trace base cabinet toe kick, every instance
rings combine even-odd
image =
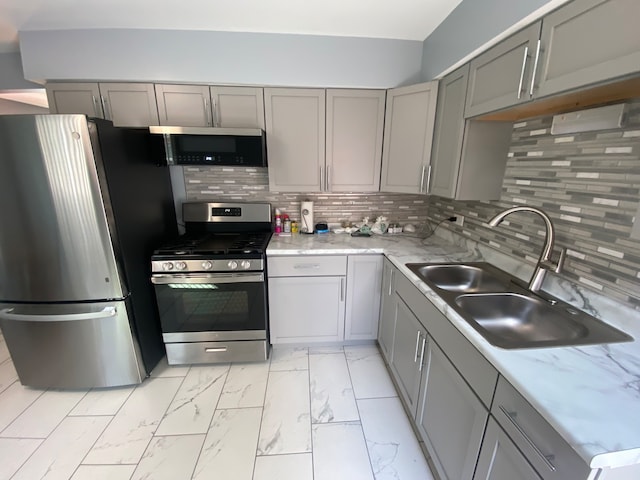
[[[395,385],[406,411],[425,447],[440,478],[451,480],[628,480],[640,478],[640,465],[608,469],[592,469],[542,416],[484,357],[399,269],[385,258],[378,341]]]

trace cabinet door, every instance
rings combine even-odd
[[[349,255],[347,269],[347,293],[345,327],[345,340],[373,340],[377,338],[381,288],[383,255]]]
[[[100,91],[97,83],[59,83],[51,82],[46,84],[46,90],[49,106],[50,113],[67,114],[84,114],[91,117],[104,118],[102,106],[100,99]]]
[[[438,97],[433,149],[431,162],[432,168],[431,182],[427,187],[428,193],[454,199],[456,195],[458,175],[461,158],[465,122],[464,113],[469,68],[468,64],[453,72],[440,81],[438,92]]]
[[[540,55],[537,96],[548,95],[640,71],[640,34],[638,30],[638,20],[640,16],[640,2],[636,0],[584,0],[572,2],[543,18],[541,38],[542,48]]]
[[[378,336],[378,343],[385,358],[388,364],[390,364],[393,356],[393,347],[396,317],[395,316],[396,307],[395,288],[395,278],[398,272],[395,266],[386,258],[383,265],[381,303]]]
[[[379,190],[386,91],[366,90],[327,90],[327,98],[326,113],[327,117],[326,136],[326,190],[334,192],[373,192]]]
[[[160,125],[199,127],[203,127],[212,126],[212,117],[210,95],[208,86],[190,85],[178,85],[156,84],[155,88]]]
[[[266,133],[269,169],[269,183],[271,191],[282,192],[319,192],[324,182],[325,137],[325,91],[320,89],[297,89],[265,88],[264,93],[265,97]]]
[[[416,423],[441,478],[452,480],[472,480],[488,416],[488,412],[449,360],[430,337],[424,361],[425,366],[420,394],[420,401]]]
[[[213,117],[215,126],[220,127],[228,127],[259,128],[264,130],[265,126],[264,101],[262,88],[247,87],[234,87],[212,86],[210,89],[210,94],[213,105]]]
[[[466,101],[465,116],[470,117],[518,104],[530,100],[531,76],[539,38],[540,28],[540,21],[508,38],[471,61],[470,66],[468,89]]]
[[[493,419],[489,419],[476,470],[473,480],[541,480],[541,478],[531,466],[509,438]]]
[[[103,101],[104,114],[105,118],[112,121],[115,126],[130,127],[147,127],[151,125],[158,125],[159,121],[154,88],[153,84],[133,83],[99,83],[101,97]]]
[[[396,303],[394,340],[393,345],[393,354],[390,366],[399,387],[400,393],[411,413],[411,417],[415,417],[417,407],[422,365],[421,353],[423,353],[426,340],[426,332],[413,313],[399,297]]]
[[[381,182],[381,191],[405,193],[426,193],[427,169],[430,163],[431,150],[435,117],[438,85],[437,81],[389,90],[387,96],[387,106],[385,118]]]
[[[279,277],[269,279],[269,307],[271,344],[294,343],[329,342],[342,341],[344,334],[345,277]]]

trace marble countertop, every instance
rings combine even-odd
[[[481,246],[469,239],[445,231],[443,237],[435,236],[425,240],[403,235],[377,235],[367,238],[338,234],[274,236],[267,249],[267,256],[325,254],[384,254],[451,322],[540,413],[591,468],[612,468],[640,463],[640,313],[551,274],[543,286],[548,292],[633,336],[634,342],[604,345],[508,350],[492,346],[432,290],[404,265],[413,262],[453,262],[486,261],[526,280],[532,269],[490,248]]]

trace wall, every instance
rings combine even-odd
[[[0,53],[0,91],[5,90],[15,90],[41,88],[41,85],[27,81],[24,77],[21,57],[19,52],[11,52],[9,53]]]
[[[357,193],[339,194],[297,194],[270,192],[268,184],[268,168],[209,167],[183,167],[187,201],[265,201],[283,210],[296,220],[300,220],[300,202],[308,199],[314,201],[314,222],[324,221],[329,223],[338,224],[345,220],[358,223],[367,215],[373,222],[378,215],[387,216],[390,222],[421,224],[425,222],[427,217],[427,198],[423,195],[376,193],[364,194]]]
[[[20,31],[20,46],[26,79],[134,81],[302,86],[385,88],[419,81],[422,50],[422,42],[365,38],[280,34],[161,30],[111,29],[80,30]]]
[[[434,196],[429,200],[429,215],[434,221],[457,213],[466,217],[463,227],[445,225],[484,244],[532,264],[536,263],[544,237],[543,225],[534,214],[511,214],[500,226],[490,229],[485,224],[494,214],[505,208],[521,204],[540,207],[552,217],[557,231],[557,245],[568,248],[568,257],[563,276],[577,283],[605,294],[640,310],[640,242],[632,238],[631,234],[640,201],[640,98],[627,103],[626,126],[621,129],[556,136],[550,134],[552,116],[540,117],[515,124],[500,201],[490,203],[454,201]]]
[[[548,10],[567,0],[464,0],[453,11],[423,42],[421,77],[423,81],[431,80],[463,58],[512,26],[543,7],[546,7],[538,13]]]
[[[40,107],[19,102],[16,102],[0,98],[0,115],[15,114],[45,114],[50,113],[48,109]]]

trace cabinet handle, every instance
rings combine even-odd
[[[297,264],[292,268],[297,269],[316,269],[320,268],[320,265],[318,264]]]
[[[343,302],[344,300],[344,278],[341,278],[341,294],[340,301]]]
[[[109,120],[111,120],[110,116],[108,112],[106,100],[105,100],[104,96],[100,95],[103,112],[104,119]]]
[[[528,436],[520,425],[516,422],[515,417],[517,416],[517,412],[510,412],[503,406],[499,404],[499,408],[511,423],[518,432],[522,435],[525,440],[531,447],[538,456],[539,456],[550,471],[556,471],[556,467],[550,462],[556,457],[553,455],[544,455],[541,451],[535,444]]]
[[[424,355],[427,338],[426,335],[423,338],[422,343],[420,356],[419,371],[421,371],[423,367],[424,359]]]
[[[421,335],[421,331],[418,330],[417,334],[415,351],[414,362],[415,364],[417,361],[418,357],[419,347]]]
[[[212,126],[217,127],[215,126],[220,126],[218,125],[217,110],[218,110],[217,105],[215,101],[216,100],[212,98],[211,103],[211,108]]]
[[[98,117],[100,116],[98,111],[97,100],[95,95],[92,95],[93,104],[94,112],[95,116]]]
[[[424,178],[426,166],[424,164],[422,167],[420,178],[420,184],[419,193],[421,193],[423,192],[424,184]]]
[[[536,52],[531,80],[530,90],[529,92],[531,98],[533,95],[535,81],[536,75],[539,59],[541,47],[541,42],[540,38],[537,42]]]
[[[427,171],[427,178],[425,188],[425,193],[428,194],[430,190],[430,181],[431,177],[432,167],[433,166],[429,165]]]
[[[329,165],[327,165],[326,168],[326,191],[330,192],[331,190],[331,170]]]
[[[522,64],[521,71],[521,75],[519,80],[518,93],[517,98],[520,99],[521,97],[525,71],[527,58],[528,58],[528,52],[529,48],[527,44],[524,50],[524,54]]]
[[[394,273],[394,270],[391,270],[389,282],[389,296],[393,295],[392,294],[392,289]]]
[[[204,113],[207,126],[211,126],[212,120],[211,122],[212,114],[209,113],[208,102],[206,97],[203,97],[204,105]]]
[[[319,167],[320,171],[320,191],[323,191],[324,189],[324,167],[321,166]]]

